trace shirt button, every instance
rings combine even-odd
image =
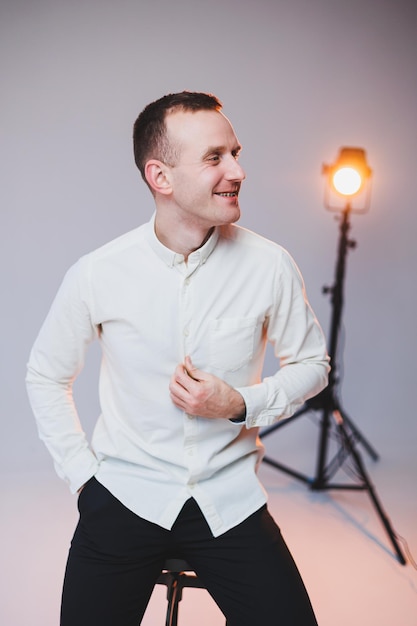
[[[189,330],[188,328],[184,328],[183,332],[184,336],[188,337],[189,335]]]

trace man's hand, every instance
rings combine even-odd
[[[184,364],[177,365],[169,386],[171,398],[175,406],[189,414],[209,418],[215,418],[232,419],[244,414],[246,407],[241,394],[218,377],[195,368],[192,363],[190,357],[186,356]]]

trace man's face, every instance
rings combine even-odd
[[[245,173],[237,161],[241,147],[229,121],[222,113],[210,110],[193,112],[175,112],[166,118],[168,136],[180,155],[176,164],[170,168],[173,206],[179,220],[194,226],[208,229],[214,226],[236,222],[240,216],[238,197],[241,184],[245,177]]]

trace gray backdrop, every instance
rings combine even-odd
[[[248,175],[241,195],[242,224],[286,246],[303,271],[312,304],[327,334],[330,305],[320,288],[333,281],[338,225],[333,216],[323,208],[322,162],[333,162],[341,145],[364,146],[375,175],[370,213],[352,218],[352,233],[359,247],[349,253],[343,340],[343,400],[351,415],[383,455],[394,445],[402,456],[414,458],[417,433],[415,413],[416,217],[416,12],[413,0],[290,0],[135,1],[131,0],[0,0],[1,117],[1,274],[2,278],[1,335],[1,470],[10,474],[51,468],[49,457],[37,437],[24,386],[25,364],[33,341],[66,269],[82,254],[148,219],[153,209],[151,196],[139,177],[132,158],[131,135],[132,122],[146,103],[168,92],[185,89],[211,91],[220,97],[244,148],[241,161]],[[98,411],[95,385],[98,354],[93,350],[76,392],[83,421],[89,429]]]

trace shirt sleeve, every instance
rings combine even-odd
[[[282,419],[291,416],[307,399],[316,395],[325,388],[328,382],[329,362],[324,335],[318,322],[308,302],[302,277],[294,261],[287,252],[283,250],[283,255],[277,271],[274,303],[267,321],[267,339],[273,346],[275,355],[279,362],[279,370],[273,375],[265,378],[258,384],[237,388],[246,403],[246,424],[247,428],[268,426]]]
[[[92,324],[88,303],[88,285],[85,260],[81,260],[68,271],[35,342],[29,358],[26,381],[30,403],[36,419],[39,435],[46,445],[53,458],[56,470],[59,476],[65,479],[74,493],[97,471],[98,462],[88,443],[80,422],[73,398],[73,383],[83,367],[87,346],[98,336],[98,329]]]

